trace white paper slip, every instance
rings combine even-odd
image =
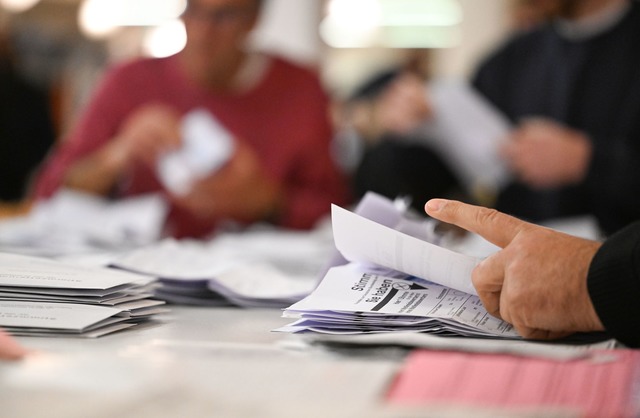
[[[372,221],[332,204],[332,220],[334,239],[336,247],[347,260],[368,264],[378,265],[433,282],[470,294],[478,294],[471,283],[471,272],[481,260],[477,258],[454,252],[395,230]]]
[[[512,128],[509,120],[494,106],[476,91],[466,81],[451,79],[438,79],[430,82],[425,90],[434,111],[433,121],[423,126],[425,140],[453,167],[467,188],[472,191],[479,186],[496,192],[509,180],[510,174],[506,164],[499,154],[499,149]]]
[[[188,194],[194,182],[221,168],[231,157],[235,148],[233,137],[213,116],[210,112],[204,109],[195,109],[184,116],[181,126],[182,144],[181,148],[162,157],[159,161],[157,168],[158,176],[166,188],[172,193],[179,195]]]
[[[267,299],[271,298],[276,299],[299,298],[310,293],[315,288],[316,282],[293,277],[284,273],[273,266],[266,263],[257,263],[233,268],[218,275],[209,284],[210,288],[222,294],[234,294],[246,298]]]

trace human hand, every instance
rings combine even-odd
[[[554,339],[576,332],[598,331],[603,330],[603,326],[595,311],[588,292],[586,278],[590,264],[601,243],[578,238],[525,222],[492,209],[474,206],[454,201],[434,199],[425,204],[425,211],[431,216],[444,222],[451,223],[478,234],[503,249],[483,260],[474,270],[471,277],[479,296],[488,312],[512,324],[519,334],[526,338],[537,339]]]
[[[10,336],[4,331],[0,329],[0,360],[17,360],[23,357],[27,354],[27,350],[20,345]]]
[[[161,104],[148,104],[139,108],[128,117],[115,139],[110,145],[110,156],[123,166],[134,161],[141,162],[150,166],[154,165],[159,156],[171,150],[179,147],[181,143],[180,116],[172,107]]]
[[[384,132],[389,132],[403,134],[409,133],[422,123],[432,117],[432,110],[425,93],[425,88],[424,81],[414,74],[407,73],[402,75],[391,84],[378,100],[375,107],[375,110],[379,125],[379,129]]]
[[[584,134],[568,128],[549,120],[537,119],[532,119],[522,123],[512,134],[510,140],[506,142],[501,151],[502,156],[507,162],[516,176],[520,178],[523,182],[535,188],[546,188],[559,187],[578,183],[583,180],[586,175],[592,152],[592,147],[590,141]]]
[[[254,150],[237,140],[234,156],[217,172],[205,178],[194,183],[192,188],[186,196],[172,196],[174,203],[202,219],[228,218],[248,222],[270,219],[278,214],[282,201],[282,193],[280,185],[266,175]]]

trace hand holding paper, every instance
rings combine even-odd
[[[183,196],[190,192],[195,182],[220,169],[231,157],[234,151],[234,143],[232,135],[205,109],[195,109],[187,114],[182,120],[180,133],[182,138],[182,144],[181,148],[166,154],[158,160],[157,169],[159,178],[170,192],[176,195]]]
[[[312,332],[334,334],[352,334],[405,331],[426,332],[442,335],[475,336],[502,338],[518,338],[511,325],[488,314],[477,295],[471,281],[471,273],[480,259],[455,252],[431,243],[427,234],[410,235],[397,229],[403,225],[401,213],[393,221],[391,216],[374,216],[379,220],[388,221],[389,227],[334,205],[332,209],[333,236],[336,247],[349,263],[329,270],[313,293],[285,310],[284,316],[300,319],[276,331],[287,332]],[[377,208],[384,209],[384,205],[376,204]]]
[[[425,208],[428,214],[443,221],[455,224],[485,237],[503,249],[483,261],[473,272],[473,281],[484,304],[489,312],[512,324],[523,337],[538,339],[556,338],[579,331],[601,331],[603,327],[596,313],[587,290],[586,279],[590,263],[601,243],[577,238],[524,222],[491,209],[483,208],[452,201],[435,199],[428,202]]]

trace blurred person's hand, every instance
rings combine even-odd
[[[376,104],[375,115],[380,131],[402,134],[408,134],[426,120],[432,118],[432,109],[425,93],[425,82],[415,74],[406,73],[395,79],[378,100]]]
[[[182,140],[180,132],[180,115],[170,106],[159,104],[150,104],[142,106],[133,112],[124,123],[116,137],[96,153],[78,161],[69,167],[63,181],[66,187],[105,196],[111,192],[129,165],[137,161],[153,168],[159,156],[180,146]]]
[[[432,199],[425,206],[425,211],[431,216],[444,222],[453,224],[478,234],[503,249],[480,262],[472,273],[472,280],[480,298],[489,313],[512,324],[519,334],[526,338],[537,339],[549,339],[558,338],[575,332],[602,331],[603,326],[595,311],[588,292],[586,280],[590,264],[601,243],[571,236],[522,221],[494,210],[442,199]]]
[[[585,178],[591,158],[592,146],[588,138],[582,133],[549,120],[541,119],[532,119],[524,122],[519,125],[505,144],[501,152],[514,174],[523,182],[534,188],[548,188],[559,187],[578,183]]]
[[[194,183],[190,192],[184,197],[173,196],[173,201],[179,206],[191,212],[194,216],[204,219],[226,218],[247,222],[251,222],[263,220],[274,220],[277,216],[283,199],[281,187],[277,182],[266,175],[254,150],[237,140],[235,154],[220,170],[208,177]]]
[[[135,161],[153,166],[161,155],[179,147],[181,143],[180,123],[180,114],[170,106],[159,104],[151,104],[140,107],[128,117],[119,133],[110,145],[111,156],[124,166]]]
[[[25,349],[19,344],[10,336],[4,331],[0,329],[0,360],[17,360],[23,358],[27,354],[27,350]]]

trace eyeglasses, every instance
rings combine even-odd
[[[183,18],[188,19],[195,19],[205,21],[211,25],[222,26],[228,26],[243,22],[252,17],[255,12],[244,7],[225,6],[217,8],[208,8],[189,2],[189,3],[183,14]]]

